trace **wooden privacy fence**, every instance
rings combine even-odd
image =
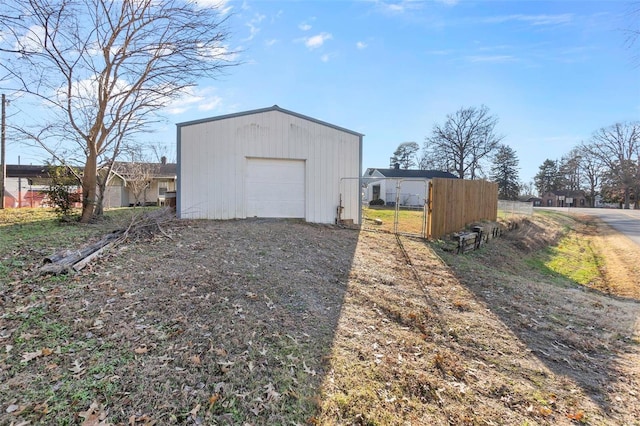
[[[459,231],[467,225],[476,221],[484,220],[497,221],[498,188],[496,183],[480,180],[471,180],[435,178],[430,182],[427,221],[427,238],[436,239],[450,233]]]

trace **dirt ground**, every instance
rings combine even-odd
[[[528,256],[559,237],[562,226],[540,217],[468,255],[458,256],[443,250],[444,245],[388,234],[282,220],[177,221],[150,240],[129,241],[73,277],[36,277],[39,259],[35,259],[23,276],[2,289],[0,327],[0,425],[48,424],[123,425],[197,424],[264,425],[304,424],[343,425],[554,425],[559,424],[640,425],[640,306],[634,293],[615,295],[616,280],[626,280],[622,288],[637,286],[638,275],[624,274],[635,269],[640,250],[604,228],[596,232],[601,250],[612,259],[606,272],[613,281],[608,292],[589,289],[533,270],[525,264]]]

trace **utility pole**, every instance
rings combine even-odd
[[[0,135],[0,168],[1,166],[0,175],[0,209],[5,209],[5,188],[6,172],[5,149],[5,111],[6,99],[5,94],[1,94],[1,112]]]

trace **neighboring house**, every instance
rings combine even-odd
[[[49,189],[50,181],[47,166],[41,165],[6,165],[5,195],[5,207],[9,208],[28,207],[47,207],[47,198],[46,193]],[[7,204],[7,196],[10,194],[14,201],[11,203]]]
[[[226,219],[256,217],[298,218],[317,223],[334,223],[340,220],[359,222],[361,205],[359,193],[359,177],[361,173],[362,134],[275,106],[177,124],[178,169],[177,214],[180,218]]]
[[[39,190],[29,190],[23,195],[21,203],[21,207],[31,207],[35,208],[44,207],[53,207],[50,202],[48,195],[45,191]],[[78,207],[80,205],[79,203],[74,207]]]
[[[103,205],[105,208],[118,207],[127,207],[136,204],[142,205],[153,204],[164,204],[167,193],[174,194],[176,187],[177,167],[176,163],[169,163],[163,158],[162,163],[139,163],[115,162],[112,171],[112,176],[107,187]],[[19,165],[7,165],[6,191],[12,195],[17,200],[12,204],[5,204],[9,206],[33,207],[48,206],[45,196],[51,182],[47,166]],[[74,203],[74,207],[81,207],[81,202]],[[81,193],[79,185],[76,190]]]
[[[107,186],[103,204],[105,208],[139,205],[165,205],[167,193],[173,193],[176,189],[177,167],[176,163],[167,163],[165,156],[160,163],[130,162],[115,162],[111,171],[112,175]]]
[[[547,192],[540,197],[541,201],[540,206],[545,207],[588,207],[586,195],[584,191],[565,191],[559,191]]]
[[[402,169],[397,165],[393,168],[370,168],[365,171],[362,181],[364,186],[363,193],[363,201],[368,203],[374,200],[382,199],[386,205],[394,206],[398,202],[400,206],[420,207],[424,206],[426,197],[428,196],[428,182],[434,178],[451,178],[456,179],[456,176],[448,172],[433,170],[420,170]]]
[[[14,208],[18,206],[18,199],[12,195],[9,191],[5,189],[4,196],[4,208]]]
[[[541,207],[543,202],[544,201],[540,198],[536,197],[531,197],[526,200],[527,202],[531,202],[534,208],[535,207]]]

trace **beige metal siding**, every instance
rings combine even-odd
[[[343,178],[357,178],[360,173],[360,136],[279,111],[267,111],[259,113],[197,123],[180,127],[180,217],[218,219],[245,218],[247,214],[246,197],[244,186],[248,158],[305,160],[305,209],[307,221],[321,223],[334,223],[341,192],[344,206],[342,218],[353,219],[356,224],[359,220],[359,183],[357,179],[344,180]]]

